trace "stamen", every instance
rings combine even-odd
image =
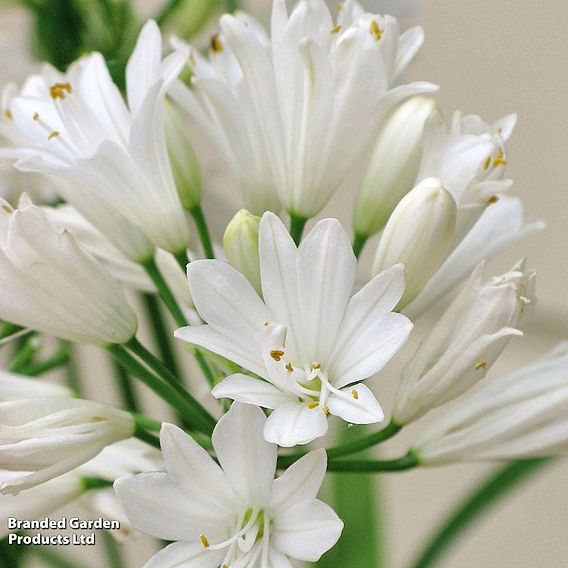
[[[344,3],[340,2],[337,7],[338,12],[341,12],[343,9],[343,4]]]
[[[493,162],[493,166],[496,167],[500,165],[505,165],[509,162],[504,158],[504,151],[502,147],[499,147],[499,151],[498,155],[494,158]]]
[[[197,62],[194,55],[193,50],[190,54],[188,59],[190,64],[192,67],[196,67],[197,66]]]
[[[484,163],[483,168],[485,170],[486,170],[490,167],[491,163],[491,156],[487,156],[487,157]]]
[[[70,82],[63,82],[65,83],[58,82],[50,87],[50,94],[52,99],[55,100],[59,99],[64,100],[68,94],[72,94],[72,88]]]
[[[324,406],[323,409],[323,411],[325,415],[329,415],[329,408],[328,406]]]
[[[316,370],[321,369],[321,363],[320,363],[315,362],[311,364],[311,368],[312,370]]]
[[[250,509],[251,515],[248,521],[242,529],[238,532],[228,539],[222,542],[214,544],[209,543],[206,538],[203,534],[199,535],[201,540],[204,545],[204,547],[210,550],[220,550],[227,547],[231,545],[248,532],[253,526],[257,521],[259,514],[259,510],[255,509]],[[205,542],[207,543],[205,546]]]
[[[8,120],[13,120],[13,115],[10,109],[5,109],[3,113],[4,118],[5,118]]]
[[[360,399],[359,398],[359,394],[357,390],[356,389],[352,389],[351,393],[353,398],[356,400]]]
[[[39,119],[39,113],[35,112],[32,118],[33,118],[34,121],[38,121]]]
[[[288,362],[285,367],[288,372],[291,373],[292,373],[294,369],[291,363],[289,362]]]
[[[489,205],[497,203],[499,199],[497,196],[494,195],[492,196],[486,200],[486,204]]]
[[[315,409],[319,406],[319,402],[315,401],[308,404],[308,408],[311,410]]]
[[[210,46],[213,52],[220,53],[223,51],[223,45],[218,35],[219,34],[214,34],[211,38]]]
[[[60,132],[56,131],[52,131],[48,136],[48,140],[50,140],[59,136],[60,136]]]
[[[497,133],[500,134],[502,133],[503,129],[500,127],[499,126],[496,130]]]
[[[337,34],[341,31],[342,27],[341,25],[337,25],[331,30],[331,34]]]
[[[269,321],[265,321],[263,325],[266,327],[267,327],[271,324],[270,323]]]
[[[379,25],[376,20],[373,20],[371,24],[370,30],[372,34],[378,42],[382,37],[383,31],[379,26]]]
[[[478,363],[475,366],[475,370],[487,369],[487,362],[483,361]]]
[[[275,361],[279,362],[281,360],[284,355],[284,351],[280,350],[272,350],[270,351],[270,355]]]
[[[202,544],[205,549],[208,549],[210,546],[208,540],[204,534],[200,534],[199,536]]]
[[[10,214],[14,212],[13,208],[11,206],[4,204],[2,205],[2,209],[6,212]]]

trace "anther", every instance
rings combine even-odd
[[[204,534],[200,534],[199,537],[203,546],[205,549],[209,548],[210,545],[208,540]]]
[[[60,132],[56,131],[52,131],[48,136],[48,140],[50,140],[59,136],[60,136]]]
[[[313,370],[317,370],[321,369],[321,363],[320,363],[315,362],[311,364],[311,369]]]
[[[378,42],[381,39],[383,32],[379,26],[379,25],[376,20],[373,20],[371,24],[370,30],[373,35]]]
[[[291,373],[292,373],[294,369],[291,363],[289,362],[288,362],[285,367],[288,372]]]
[[[308,404],[308,408],[312,410],[318,407],[320,403],[315,401]]]
[[[491,156],[487,156],[487,157],[484,163],[483,168],[485,170],[486,170],[490,167],[492,159],[491,160]]]
[[[499,165],[505,165],[509,162],[504,158],[504,151],[502,147],[501,148],[500,146],[498,155],[493,159],[493,166],[496,167]]]
[[[275,361],[279,362],[282,358],[284,354],[284,351],[280,350],[272,350],[270,351],[270,355]]]
[[[196,60],[193,52],[191,52],[188,59],[190,64],[192,67],[196,67],[197,66],[197,62]]]
[[[34,121],[38,121],[40,117],[39,118],[39,113],[37,112],[35,112],[32,118],[33,118]]]
[[[5,118],[8,120],[13,120],[13,115],[10,109],[5,109],[3,113],[4,118]]]
[[[487,369],[487,363],[484,361],[480,362],[475,365],[475,370]]]
[[[72,93],[72,88],[70,82],[63,82],[65,83],[58,82],[50,87],[50,94],[52,99],[55,100],[59,99],[63,100],[67,95]]]
[[[223,45],[218,35],[216,34],[215,34],[211,37],[210,46],[213,52],[220,53],[223,51]]]
[[[338,12],[341,12],[343,9],[343,4],[344,3],[340,2],[337,7]]]
[[[492,196],[486,200],[486,204],[489,205],[497,203],[499,199],[497,196],[494,195]]]
[[[331,30],[331,34],[336,34],[340,32],[342,28],[342,26],[341,25],[337,25]]]
[[[329,412],[329,408],[328,406],[324,406],[323,409],[324,414],[327,415],[328,415],[330,411]]]
[[[359,399],[359,394],[357,390],[356,389],[352,389],[351,393],[354,399],[357,400]]]
[[[269,321],[265,321],[263,325],[266,327],[267,327],[271,324],[270,323]]]
[[[13,213],[13,208],[8,205],[4,204],[3,206],[2,204],[2,209],[6,212],[10,214]]]

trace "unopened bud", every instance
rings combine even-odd
[[[259,229],[260,217],[254,215],[244,209],[240,209],[236,214],[228,225],[224,235],[223,242],[225,255],[229,263],[246,277],[258,293],[261,294],[260,264],[259,253]]]
[[[398,307],[406,305],[420,290],[445,259],[453,240],[456,223],[456,205],[452,196],[441,184],[438,178],[426,178],[406,195],[395,209],[386,226],[378,248],[373,267],[373,273],[376,274],[398,263],[404,264],[406,285],[404,294]]]
[[[354,228],[357,235],[368,237],[382,229],[400,200],[414,187],[422,156],[425,123],[432,116],[431,120],[441,120],[435,100],[421,96],[415,96],[401,103],[387,116],[378,139],[366,173],[361,184],[354,210]]]

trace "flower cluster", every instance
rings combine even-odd
[[[514,114],[491,123],[457,112],[446,122],[432,95],[438,87],[426,82],[404,83],[405,71],[424,40],[420,27],[402,31],[395,17],[368,13],[354,0],[345,1],[334,18],[323,0],[300,0],[288,13],[285,0],[274,0],[269,32],[249,14],[223,15],[206,54],[176,37],[164,58],[161,31],[153,20],[143,26],[125,70],[124,93],[114,81],[101,53],[86,54],[63,72],[47,64],[19,88],[9,84],[3,91],[0,133],[7,142],[0,153],[25,179],[43,179],[64,203],[34,205],[24,193],[16,205],[0,198],[0,347],[13,354],[0,378],[0,519],[17,514],[36,518],[78,499],[103,515],[124,518],[124,526],[172,542],[149,561],[147,568],[288,568],[290,559],[315,562],[339,540],[344,523],[317,495],[327,470],[381,470],[381,461],[350,462],[340,459],[375,445],[437,408],[433,423],[412,443],[406,457],[388,462],[390,470],[474,460],[507,460],[564,453],[568,448],[568,349],[563,343],[541,360],[501,378],[485,378],[508,343],[523,334],[524,322],[535,306],[535,276],[522,259],[503,275],[490,275],[486,262],[543,225],[525,220],[521,200],[509,194],[513,183],[505,177]],[[69,389],[38,376],[69,363],[68,341],[100,347],[119,364],[122,408],[86,399],[77,382]],[[210,191],[203,153],[214,148],[217,167],[232,177],[245,206],[211,236],[201,205],[202,192]],[[354,189],[353,242],[338,219],[319,219],[303,238],[305,224],[321,212],[334,193]],[[390,413],[390,426],[348,444],[312,450],[302,447],[317,440],[327,446],[329,424],[362,425],[381,423]],[[178,425],[147,418],[139,403],[133,378],[139,379],[173,409]],[[198,363],[206,388],[192,392],[178,368],[169,341],[175,335]],[[369,379],[396,380],[382,369],[397,357],[406,357],[392,409],[376,394]],[[135,295],[141,292],[161,350],[158,357],[137,338],[141,309]],[[406,345],[415,323],[427,310],[434,319],[415,351]],[[370,273],[357,260],[369,237],[381,233]],[[43,335],[52,336],[59,351],[47,358],[40,345]],[[175,330],[163,318],[154,296],[159,295],[175,322]],[[97,370],[97,381],[107,381],[106,372]]]

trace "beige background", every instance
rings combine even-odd
[[[568,248],[566,244],[568,194],[565,182],[568,147],[566,131],[568,112],[568,58],[565,45],[568,4],[560,1],[431,0],[424,5],[420,21],[426,32],[426,44],[410,72],[411,79],[428,79],[443,86],[438,98],[447,117],[455,109],[477,113],[490,121],[512,111],[519,112],[519,125],[508,148],[510,161],[508,173],[516,182],[514,191],[524,198],[529,216],[547,220],[547,230],[517,247],[494,265],[496,270],[507,267],[524,254],[539,272],[539,314],[526,331],[526,336],[511,346],[492,374],[519,364],[544,351],[559,338],[568,336],[568,309],[565,294],[568,277]],[[441,568],[565,568],[568,564],[568,463],[562,461],[539,476],[489,514],[437,565]],[[390,568],[404,568],[430,532],[490,468],[477,465],[452,467],[386,476],[383,488],[391,556]],[[392,365],[372,382],[387,407],[395,391],[397,365]],[[343,214],[353,199],[344,193],[334,200],[326,213],[340,216],[349,227],[350,217]],[[127,546],[130,558],[146,559],[151,553],[150,544],[143,538]],[[100,396],[104,362],[88,349],[86,367],[97,370],[96,393]],[[392,445],[392,455],[397,455],[420,428],[420,424]],[[3,58],[11,60],[14,46],[11,38],[4,46]],[[257,7],[266,13],[268,1],[256,0]],[[402,0],[385,0],[384,5],[401,6]],[[364,261],[369,263],[373,242],[364,254]],[[92,566],[97,566],[94,554],[86,552]],[[141,2],[147,10],[150,2]],[[378,4],[369,0],[368,7]],[[110,390],[103,397],[112,397]]]

